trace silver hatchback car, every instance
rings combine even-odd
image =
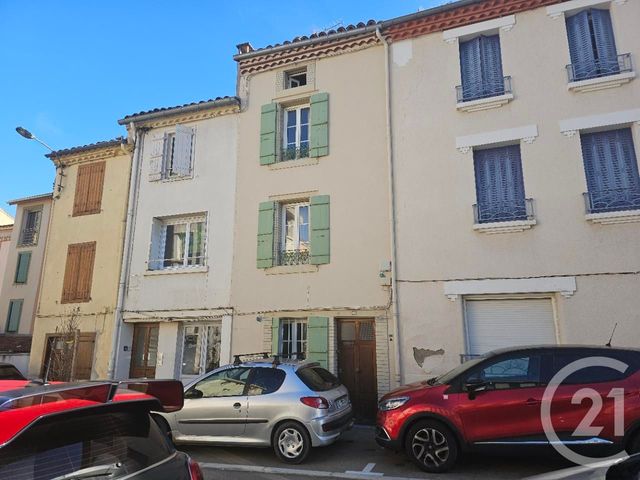
[[[352,408],[347,389],[336,377],[317,363],[306,361],[287,360],[281,361],[277,357],[241,362],[237,356],[234,364],[219,368],[200,377],[185,386],[184,407],[178,412],[162,415],[176,444],[190,443],[241,446],[272,446],[277,456],[283,461],[289,463],[300,463],[308,456],[311,447],[324,446],[332,443],[353,424]]]

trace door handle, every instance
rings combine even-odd
[[[242,408],[241,407],[241,404],[238,402],[237,402],[233,404],[233,408],[238,409]]]
[[[526,400],[525,405],[530,406],[537,406],[541,404],[541,401],[533,398],[530,398]]]

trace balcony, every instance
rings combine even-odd
[[[501,81],[493,82],[489,82],[483,81],[456,86],[457,109],[462,111],[469,112],[499,107],[507,103],[513,99],[511,76],[505,76]]]
[[[473,205],[474,219],[474,230],[479,232],[492,234],[501,233],[509,233],[520,232],[529,229],[536,224],[533,199],[524,199],[522,200],[504,201]]]
[[[287,266],[304,265],[309,264],[309,249],[300,249],[298,250],[283,250],[279,252],[278,259],[278,266]]]
[[[612,57],[589,62],[585,62],[570,64],[566,66],[568,78],[568,89],[572,91],[584,92],[616,87],[629,82],[635,77],[631,55],[628,53]]]
[[[39,229],[37,228],[26,228],[21,231],[18,246],[22,247],[23,246],[27,246],[36,245],[38,241],[38,237]]]
[[[640,221],[640,188],[636,187],[629,188],[604,190],[590,192],[583,193],[587,219],[596,223],[610,224],[613,223],[627,223]]]
[[[298,147],[289,147],[283,148],[281,152],[280,161],[289,161],[303,159],[309,157],[309,144],[305,145],[302,145]]]

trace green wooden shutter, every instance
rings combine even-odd
[[[260,202],[259,211],[257,245],[257,268],[268,268],[273,266],[274,256],[274,238],[275,216],[276,202]]]
[[[311,250],[310,263],[315,265],[322,264],[326,264],[330,262],[330,216],[329,212],[330,206],[330,198],[327,194],[310,197],[311,213],[310,211],[311,233]]]
[[[20,252],[18,256],[17,268],[16,269],[15,280],[14,280],[16,284],[23,284],[27,282],[30,262],[31,256],[31,252]]]
[[[280,323],[280,318],[274,317],[272,320],[272,327],[271,325],[272,333],[272,354],[277,356],[280,352],[279,351]]]
[[[329,317],[309,317],[308,322],[308,358],[312,361],[319,362],[323,368],[328,368],[328,331]]]
[[[11,300],[9,304],[9,309],[6,330],[7,333],[14,333],[18,331],[22,309],[23,303],[22,298],[17,300]]]
[[[310,133],[310,157],[314,157],[325,156],[329,154],[329,97],[328,93],[318,93],[311,96],[310,103],[311,116],[310,121],[311,126]]]
[[[273,103],[262,105],[261,112],[260,143],[260,165],[266,165],[276,163],[277,127],[277,104]]]

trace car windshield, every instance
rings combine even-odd
[[[463,373],[476,365],[485,359],[485,356],[481,356],[465,362],[457,367],[444,374],[440,376],[435,378],[436,379],[429,383],[433,384],[447,384],[454,380],[457,376]]]
[[[298,376],[308,388],[317,392],[330,390],[339,386],[340,384],[339,380],[331,373],[325,369],[320,367],[308,367],[300,369],[296,372]]]
[[[145,409],[129,408],[124,412],[121,405],[117,412],[113,410],[98,412],[94,409],[55,416],[40,422],[26,431],[9,444],[0,450],[0,478],[19,480],[47,480],[63,478],[103,478],[114,479],[121,478],[155,464],[173,454],[174,450]]]
[[[14,366],[10,365],[0,365],[0,380],[24,380],[25,378]]]

